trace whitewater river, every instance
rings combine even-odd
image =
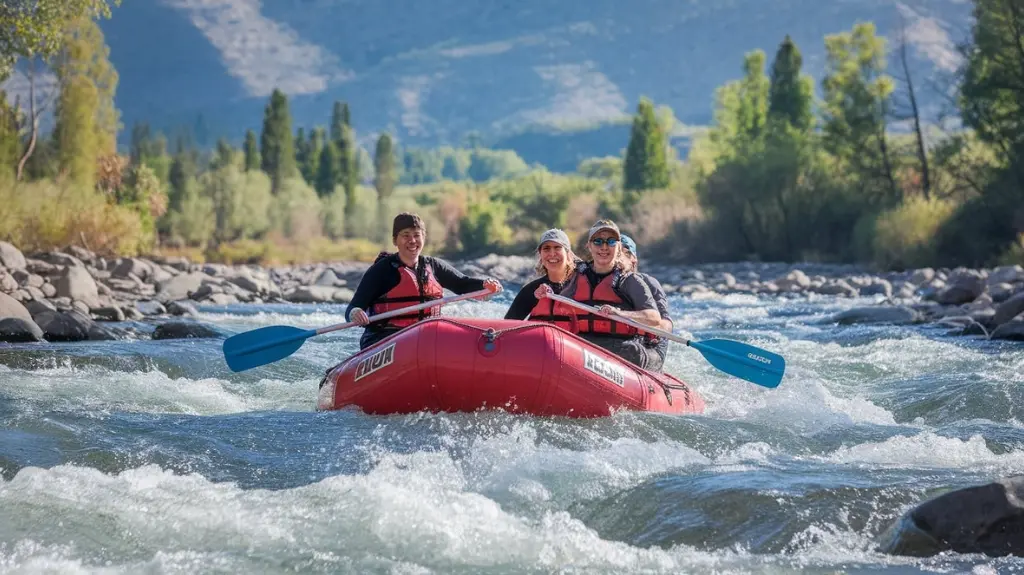
[[[824,321],[838,310],[872,301],[819,298],[813,301],[734,296],[709,300],[672,299],[677,324],[700,339],[718,336],[747,341],[785,355],[789,370],[779,389],[767,389],[718,373],[696,351],[673,344],[666,369],[689,382],[708,400],[705,415],[682,417],[624,413],[597,421],[554,420],[499,414],[368,416],[354,412],[315,413],[317,385],[325,370],[357,349],[358,329],[310,339],[297,354],[270,366],[234,375],[223,362],[219,340],[128,341],[0,347],[0,573],[230,573],[326,572],[349,573],[996,573],[1024,571],[1024,560],[953,554],[924,559],[887,556],[876,551],[873,540],[902,512],[943,489],[973,485],[1024,471],[1024,345],[948,337],[936,327],[838,327]],[[343,321],[341,306],[202,307],[199,319],[235,332],[275,323],[315,328]],[[501,317],[512,294],[503,294],[496,302],[454,304],[447,315]]]

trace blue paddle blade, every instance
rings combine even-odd
[[[697,342],[692,341],[688,344],[702,353],[709,363],[718,369],[741,379],[769,388],[776,388],[780,383],[785,371],[785,360],[782,356],[754,346],[735,341],[723,339],[710,339]]]
[[[223,345],[223,352],[227,363],[231,370],[237,372],[278,361],[292,354],[302,346],[305,340],[317,334],[316,330],[305,330],[289,326],[269,326],[241,333],[226,339]]]

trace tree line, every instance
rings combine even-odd
[[[286,93],[276,89],[267,100],[260,130],[246,130],[237,149],[225,137],[206,150],[186,131],[169,139],[142,122],[131,127],[127,154],[116,150],[121,123],[113,100],[118,78],[96,20],[111,14],[104,0],[51,1],[53,12],[13,9],[14,26],[0,26],[0,79],[18,63],[31,88],[26,102],[0,98],[0,201],[10,208],[0,218],[0,235],[38,249],[75,243],[117,254],[182,250],[196,257],[236,262],[369,257],[388,243],[388,217],[403,208],[419,211],[428,219],[430,248],[449,256],[529,252],[537,234],[551,226],[563,227],[577,240],[596,216],[614,217],[662,258],[695,261],[738,259],[868,261],[887,268],[928,265],[985,265],[1024,259],[1021,114],[1023,55],[1014,48],[1023,42],[1024,6],[1005,0],[974,0],[975,23],[970,39],[959,47],[963,65],[947,83],[957,89],[947,101],[964,125],[951,128],[925,118],[919,103],[928,87],[911,73],[905,40],[892,47],[868,22],[825,38],[826,72],[817,85],[803,70],[801,50],[788,36],[782,39],[771,62],[760,49],[744,56],[739,77],[716,90],[713,124],[694,140],[688,158],[681,160],[670,140],[675,120],[672,110],[641,97],[621,155],[583,160],[574,174],[554,174],[522,160],[514,151],[489,149],[474,135],[461,147],[405,148],[387,133],[374,134],[361,146],[347,102],[334,102],[325,125],[294,127]],[[48,113],[56,120],[44,135],[39,122]],[[56,85],[42,85],[43,69],[53,71]]]

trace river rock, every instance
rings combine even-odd
[[[988,285],[988,293],[994,302],[999,303],[1003,302],[1015,295],[1019,290],[1015,284],[1005,283],[998,283]]]
[[[996,307],[995,315],[992,321],[994,325],[1000,325],[1009,321],[1024,312],[1024,292],[1022,292],[1003,302]]]
[[[123,258],[118,263],[111,271],[111,278],[127,279],[136,278],[143,280],[150,278],[153,273],[153,266],[146,261],[136,258]]]
[[[181,301],[174,301],[166,303],[166,309],[168,314],[178,316],[198,316],[198,311],[192,303],[186,300]]]
[[[0,265],[10,270],[17,270],[24,269],[27,263],[26,259],[21,251],[13,245],[7,242],[0,241]]]
[[[1018,341],[1024,341],[1024,313],[1016,318],[1001,324],[991,333],[991,339],[996,339]]]
[[[33,258],[26,258],[26,270],[32,273],[47,277],[59,275],[60,267],[45,261]]]
[[[0,292],[9,294],[19,290],[19,284],[14,276],[6,271],[0,271]]]
[[[48,300],[42,299],[44,300],[36,300],[26,303],[25,307],[33,318],[37,315],[45,311],[57,311],[56,307]]]
[[[911,275],[908,281],[916,286],[921,286],[930,282],[935,278],[935,270],[931,268],[922,268],[920,269],[916,269]]]
[[[90,339],[90,329],[94,324],[93,320],[77,310],[72,310],[67,312],[55,311],[45,311],[33,317],[42,330],[46,339],[52,342],[61,342],[84,341]]]
[[[860,307],[846,310],[835,315],[831,321],[841,325],[868,323],[883,323],[904,324],[920,322],[922,318],[921,314],[913,309],[903,306],[879,306],[875,307]]]
[[[11,274],[21,287],[33,287],[40,288],[46,281],[42,276],[28,272],[27,270],[21,269],[17,270],[14,270]]]
[[[0,319],[7,318],[16,318],[31,322],[33,318],[27,308],[21,303],[5,293],[0,292]]]
[[[180,275],[169,279],[159,284],[157,288],[156,299],[165,304],[172,301],[185,300],[189,298],[191,293],[199,289],[205,281],[214,280],[211,276],[201,272],[195,272]]]
[[[811,285],[811,280],[803,271],[796,269],[791,271],[783,277],[777,278],[774,282],[780,291],[793,291],[805,289]]]
[[[55,251],[33,254],[33,258],[53,265],[58,268],[69,267],[85,267],[84,262],[72,255],[66,253]]]
[[[987,279],[987,284],[992,285],[1002,283],[1024,283],[1024,268],[1020,264],[1009,266],[999,266],[992,270]]]
[[[43,331],[34,321],[21,318],[7,317],[0,320],[0,342],[15,343],[20,343],[41,342],[45,341]]]
[[[325,268],[319,275],[313,283],[312,285],[332,287],[341,287],[346,285],[345,280],[340,279],[334,271],[330,268]]]
[[[94,318],[102,321],[123,322],[126,318],[124,313],[120,307],[116,306],[105,306],[91,309],[91,313]]]
[[[75,257],[82,262],[86,264],[91,265],[95,263],[97,259],[96,254],[91,251],[76,245],[69,245],[63,252]]]
[[[135,302],[135,308],[142,314],[147,316],[156,315],[162,315],[168,313],[166,308],[161,302],[150,300],[140,300]]]
[[[948,305],[957,305],[972,302],[984,292],[986,284],[980,272],[973,270],[959,270],[950,277],[947,287],[941,290],[936,296],[936,301],[941,304]]]
[[[57,296],[57,292],[56,288],[53,284],[49,283],[44,283],[40,289],[46,298],[53,298]]]
[[[157,326],[152,335],[152,339],[156,340],[177,339],[206,338],[224,338],[223,334],[211,327],[203,324],[191,322],[169,322]]]
[[[899,555],[925,557],[948,551],[967,554],[982,553],[992,556],[1024,555],[1024,476],[1015,476],[984,485],[955,490],[922,503],[903,515],[880,537],[879,546],[883,552]]]
[[[66,297],[82,302],[90,308],[100,306],[98,290],[96,283],[85,267],[71,266],[66,268],[56,284],[57,296]]]
[[[285,293],[283,296],[285,300],[294,303],[326,303],[344,300],[349,302],[354,292],[350,290],[325,286],[310,285],[296,288]],[[348,292],[341,294],[341,299],[336,298],[337,292]]]
[[[821,285],[813,288],[813,292],[824,295],[835,295],[847,297],[856,297],[858,294],[858,290],[852,286],[846,281],[842,279],[830,280],[825,282]]]

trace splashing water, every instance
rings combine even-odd
[[[692,384],[709,404],[705,415],[681,417],[632,412],[585,421],[489,413],[371,417],[352,411],[315,413],[316,388],[325,370],[357,350],[358,329],[310,339],[294,356],[238,375],[224,365],[218,340],[132,341],[3,346],[0,355],[0,573],[132,573],[287,572],[440,573],[972,572],[982,574],[1022,570],[1021,560],[949,554],[927,559],[880,555],[873,541],[899,514],[942,489],[966,486],[1024,472],[1024,350],[1018,345],[948,337],[934,327],[837,327],[826,320],[835,312],[867,301],[824,298],[802,300],[731,296],[671,301],[677,328],[696,338],[727,337],[771,349],[787,357],[788,373],[779,389],[764,389],[716,371],[697,352],[672,343],[665,369]],[[275,305],[203,308],[199,319],[233,332],[274,324],[316,327],[343,321],[343,306]],[[450,315],[502,317],[512,293],[495,301],[459,303],[445,310]]]

